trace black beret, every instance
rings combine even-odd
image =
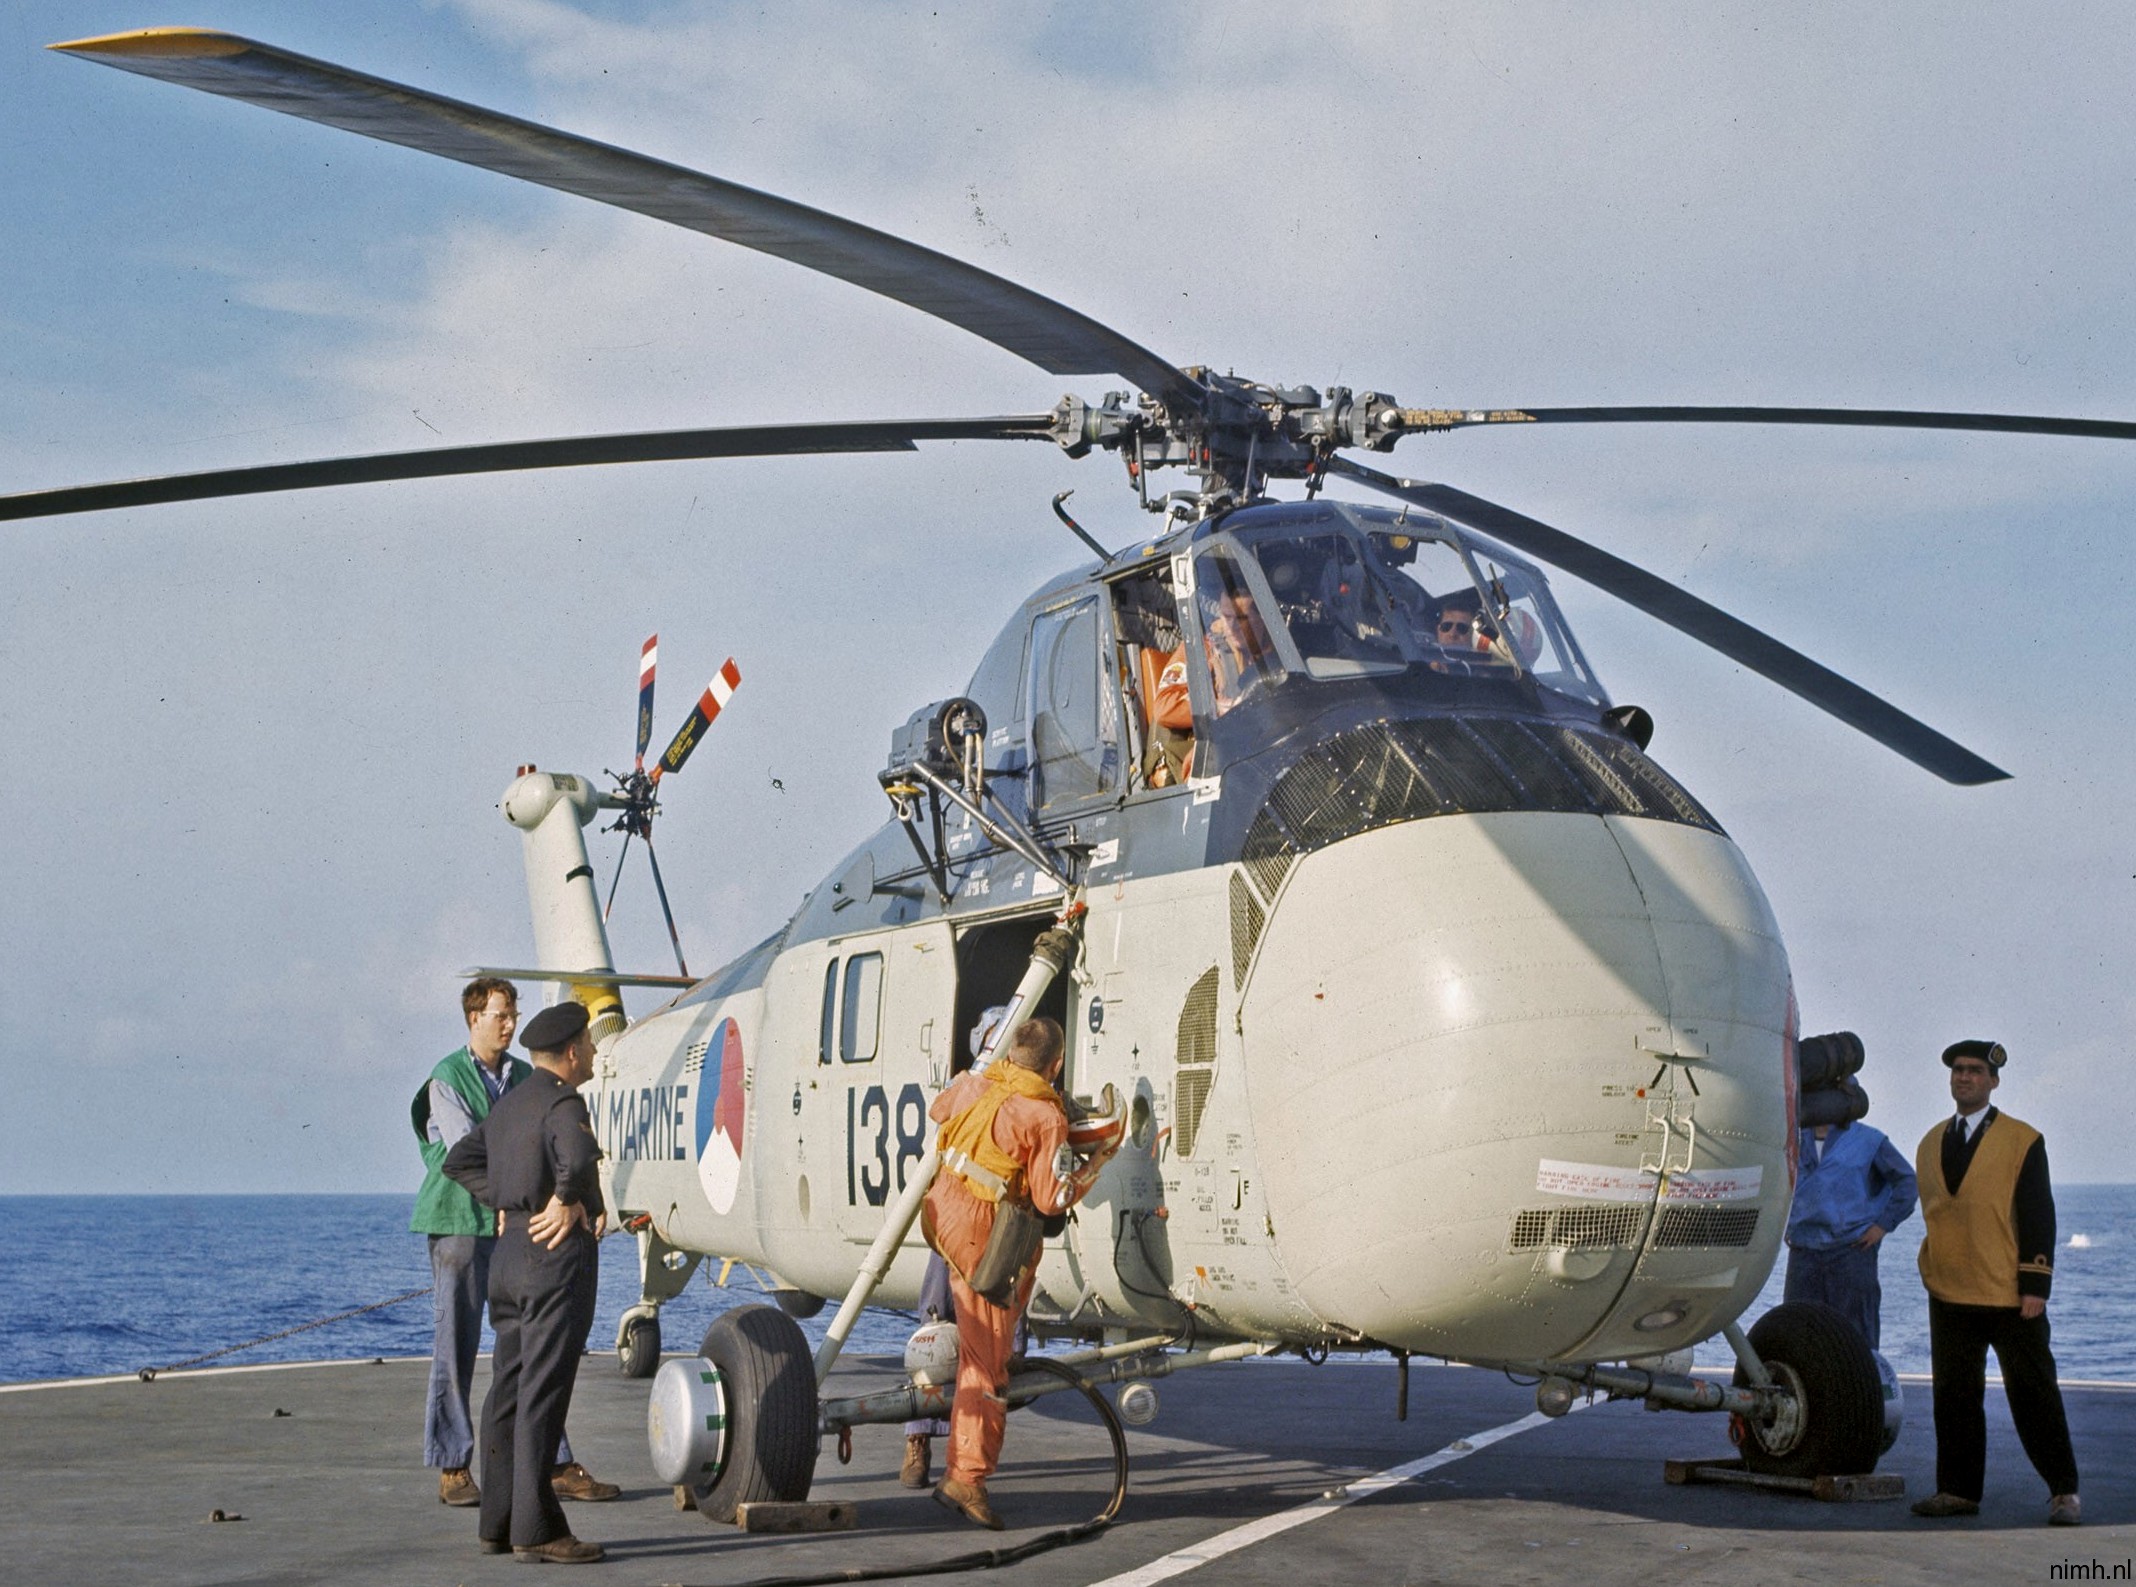
[[[1950,1068],[1958,1058],[1972,1058],[1984,1061],[1992,1071],[2000,1071],[2007,1061],[2006,1051],[2000,1043],[1982,1039],[1970,1039],[1957,1042],[1945,1049],[1941,1056],[1944,1064]]]
[[[548,1053],[563,1050],[589,1026],[589,1015],[584,1006],[575,1000],[567,1000],[538,1012],[522,1027],[521,1040],[529,1051]]]

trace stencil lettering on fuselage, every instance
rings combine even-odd
[[[605,1151],[617,1161],[678,1160],[685,1158],[684,1109],[691,1088],[678,1084],[606,1092]]]
[[[741,1180],[745,1109],[742,1039],[734,1019],[723,1020],[710,1041],[700,1077],[696,1111],[696,1140],[700,1184],[714,1213],[724,1214],[732,1210]]]

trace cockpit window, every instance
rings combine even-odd
[[[1270,677],[1294,672],[1319,681],[1420,671],[1452,676],[1509,678],[1525,674],[1554,689],[1606,704],[1538,573],[1465,541],[1443,524],[1432,532],[1320,522],[1302,533],[1295,523],[1243,528],[1214,540],[1195,559],[1195,585],[1218,715]]]
[[[1325,533],[1265,540],[1257,548],[1258,556],[1285,623],[1311,677],[1324,678],[1379,671],[1400,671],[1407,663],[1392,594],[1385,581],[1366,565],[1361,543],[1349,533],[1332,530]]]
[[[1116,692],[1101,655],[1101,614],[1099,597],[1092,595],[1039,614],[1032,624],[1029,673],[1030,801],[1033,809],[1108,793],[1117,786],[1120,769],[1121,720]]]
[[[1497,633],[1493,644],[1546,687],[1606,703],[1603,693],[1594,680],[1539,577],[1516,565],[1503,565],[1480,553],[1476,558]]]
[[[1202,554],[1196,561],[1196,592],[1216,712],[1220,717],[1269,679],[1280,676],[1285,670],[1263,613],[1264,592],[1256,590],[1246,571],[1244,559],[1221,545]]]

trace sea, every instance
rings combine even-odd
[[[99,1376],[165,1368],[209,1355],[208,1365],[428,1355],[432,1328],[429,1277],[425,1240],[408,1231],[411,1195],[0,1197],[0,1382]],[[2063,1379],[2136,1382],[2136,1184],[2057,1186],[2059,1229],[2051,1317],[2057,1362]],[[1883,1246],[1882,1352],[1901,1373],[1925,1373],[1929,1368],[1926,1305],[1914,1264],[1922,1225],[1917,1215],[1890,1236]],[[739,1263],[726,1271],[708,1260],[685,1292],[662,1310],[663,1341],[669,1352],[689,1347],[726,1308],[766,1300],[761,1277]],[[620,1235],[604,1243],[599,1304],[590,1347],[606,1351],[622,1311],[638,1297],[635,1242]],[[862,1315],[846,1348],[857,1353],[898,1355],[914,1324],[909,1314],[873,1307]],[[1745,1326],[1780,1300],[1783,1262],[1745,1317]],[[1724,1341],[1699,1346],[1699,1363],[1722,1366],[1733,1360]],[[813,1343],[821,1340],[835,1306],[801,1324]]]

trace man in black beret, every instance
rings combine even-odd
[[[1985,1481],[1985,1355],[1993,1348],[2004,1378],[2008,1406],[2025,1452],[2050,1489],[2049,1524],[2080,1524],[2077,1470],[2052,1353],[2046,1308],[2051,1287],[2056,1220],[2045,1145],[2040,1132],[1988,1104],[2008,1055],[1998,1042],[1966,1039],[1943,1051],[1957,1116],[1928,1132],[1917,1150],[1916,1169],[1926,1230],[1918,1261],[1928,1292],[1937,1455],[1937,1493],[1914,1504],[1915,1515],[1938,1518],[1978,1514]]]
[[[520,1033],[534,1065],[532,1075],[503,1095],[480,1124],[455,1144],[444,1160],[444,1173],[498,1213],[497,1245],[490,1270],[489,1308],[496,1336],[491,1385],[482,1420],[482,1493],[478,1534],[485,1553],[511,1552],[530,1562],[581,1563],[602,1559],[602,1548],[572,1536],[553,1490],[550,1465],[567,1413],[596,1300],[599,1237],[606,1227],[597,1171],[599,1155],[586,1105],[576,1092],[593,1074],[593,1046],[586,1009],[568,1000],[537,1014]]]
[[[411,1102],[411,1119],[425,1168],[410,1227],[425,1235],[433,1278],[434,1322],[433,1362],[425,1400],[425,1465],[438,1469],[440,1502],[457,1507],[478,1507],[482,1496],[470,1473],[476,1433],[470,1413],[470,1395],[488,1290],[488,1274],[495,1243],[495,1214],[444,1175],[443,1163],[452,1145],[486,1118],[495,1101],[530,1074],[529,1066],[508,1051],[518,1024],[517,990],[511,981],[487,975],[468,982],[460,999],[467,1029],[467,1043],[438,1063]],[[619,1497],[619,1486],[599,1480],[576,1459],[565,1436],[556,1451],[551,1485],[561,1499],[599,1501]]]

